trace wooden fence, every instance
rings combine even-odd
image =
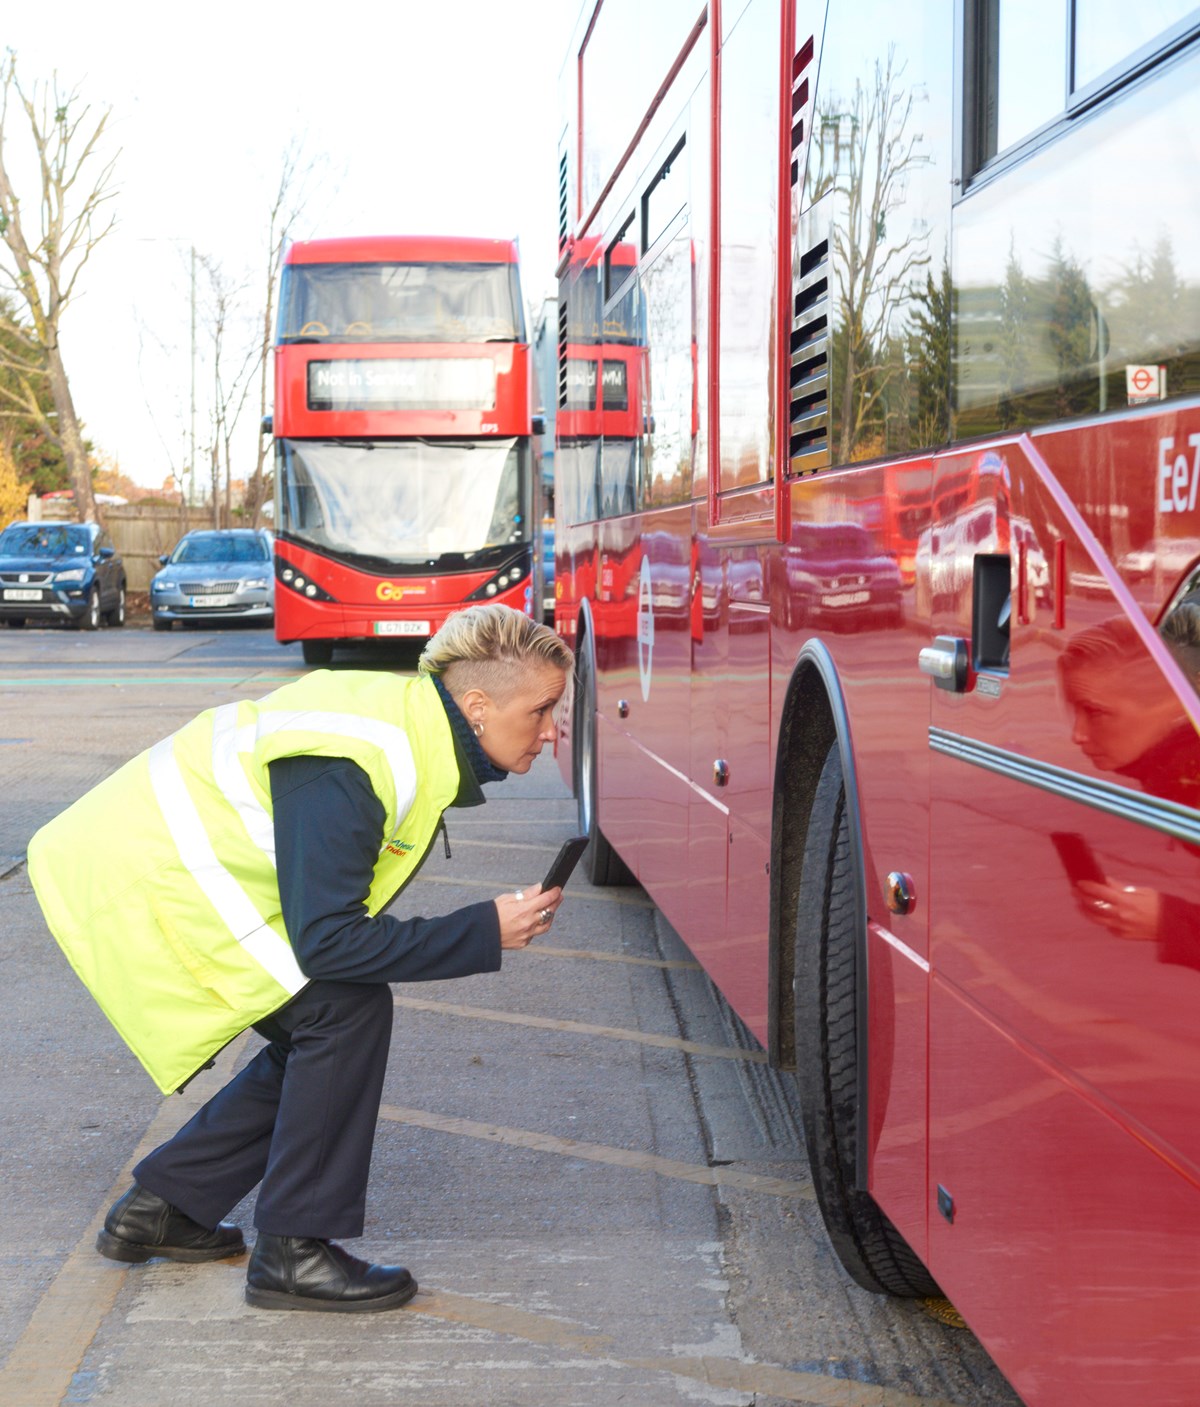
[[[212,509],[203,507],[182,511],[179,507],[161,506],[150,507],[130,504],[126,505],[107,505],[101,511],[118,553],[124,560],[128,591],[148,592],[152,576],[160,569],[159,556],[170,552],[185,532],[191,529],[212,527]]]

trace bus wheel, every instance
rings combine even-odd
[[[860,913],[839,747],[835,741],[825,761],[809,821],[799,895],[795,963],[795,1043],[805,1136],[816,1193],[830,1240],[845,1269],[855,1281],[872,1292],[914,1297],[940,1295],[941,1291],[921,1261],[867,1192],[856,1187],[859,1058],[857,1020],[857,969],[865,917]]]
[[[590,882],[599,887],[636,884],[636,879],[602,834],[598,818],[598,784],[595,684],[587,640],[581,640],[578,653],[574,734],[574,777],[579,833],[588,835],[590,843],[584,856]]]
[[[333,643],[328,640],[306,640],[301,643],[304,662],[309,665],[321,666],[330,664],[333,656]]]

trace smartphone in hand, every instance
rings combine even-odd
[[[1084,837],[1078,833],[1068,832],[1051,832],[1050,837],[1069,880],[1074,884],[1084,881],[1102,884],[1107,883],[1107,878]]]
[[[588,836],[575,836],[564,843],[541,884],[543,892],[556,888],[563,888],[571,875],[588,843]]]

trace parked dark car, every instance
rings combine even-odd
[[[896,559],[876,547],[868,531],[854,522],[796,524],[790,541],[783,550],[782,623],[788,630],[823,621],[834,628],[855,629],[874,623],[898,623],[902,613],[902,579]]]
[[[27,621],[45,623],[57,621],[72,629],[97,630],[102,619],[111,626],[122,626],[126,618],[126,573],[108,533],[95,523],[14,522],[0,533],[0,618],[11,627],[23,627]]]
[[[275,586],[272,537],[266,529],[193,530],[184,535],[171,553],[160,558],[163,566],[151,582],[151,607],[154,630],[170,630],[174,621],[257,620],[265,624],[273,621]]]

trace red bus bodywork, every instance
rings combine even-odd
[[[334,641],[385,635],[428,637],[456,609],[472,599],[494,599],[528,612],[534,599],[535,485],[530,465],[531,371],[517,276],[517,246],[511,241],[441,237],[368,237],[297,242],[287,251],[275,364],[277,639],[304,642],[306,659],[327,660]],[[426,472],[432,486],[440,475],[433,458],[455,455],[454,472],[468,476],[475,458],[513,499],[505,536],[466,523],[473,487],[465,483],[456,504],[419,508],[424,516],[415,537],[410,518],[417,506],[395,496],[402,480]],[[472,270],[488,283],[491,312],[508,280],[507,320],[478,318],[463,279]],[[411,314],[387,306],[386,289],[419,272],[423,304]],[[291,304],[328,317],[289,316],[289,277],[293,293],[315,279],[306,304],[292,297]],[[391,458],[374,487],[355,483],[355,476]],[[500,458],[506,448],[519,463],[515,476]],[[359,455],[356,468],[346,468],[337,451]],[[385,327],[370,320],[371,308],[392,318]]]
[[[1169,188],[1176,245],[1187,244],[1197,203],[1194,152],[1170,133],[1188,128],[1200,66],[1194,32],[1181,23],[1064,98],[1062,116],[1015,126],[1013,143],[973,128],[971,160],[950,140],[969,52],[956,53],[953,5],[922,3],[897,27],[889,7],[768,0],[677,7],[633,64],[629,0],[587,5],[566,62],[575,77],[560,166],[560,357],[599,356],[572,329],[610,306],[604,251],[635,249],[642,424],[609,425],[559,404],[556,626],[585,665],[557,750],[563,773],[582,797],[595,756],[594,833],[646,888],[778,1066],[796,1064],[798,901],[819,773],[831,749],[840,756],[862,922],[857,961],[857,1182],[950,1297],[1025,1400],[1037,1407],[1195,1404],[1200,1313],[1200,697],[1200,375],[1200,282],[1172,266],[1158,289],[1103,208],[1157,209]],[[604,511],[606,451],[623,463],[622,432],[639,442],[633,502]],[[1154,157],[1112,182],[1114,152],[1131,131]],[[1156,367],[1174,399],[1144,400]],[[870,148],[883,125],[896,144]]]

